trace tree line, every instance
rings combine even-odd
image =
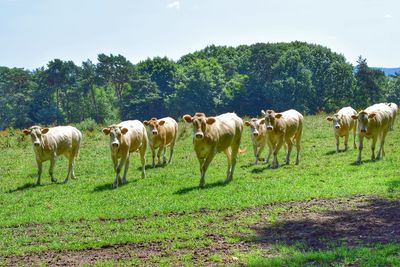
[[[281,111],[292,108],[306,114],[314,114],[320,112],[331,112],[341,107],[350,105],[356,108],[365,107],[373,103],[387,101],[400,103],[400,74],[388,77],[381,71],[369,67],[365,59],[360,57],[355,67],[348,63],[343,55],[338,54],[323,46],[301,42],[290,43],[262,43],[232,47],[211,45],[199,51],[185,55],[176,61],[163,57],[149,58],[136,64],[132,63],[122,55],[112,55],[99,54],[96,64],[88,59],[79,66],[72,61],[52,60],[46,66],[34,70],[0,67],[0,130],[9,127],[21,128],[36,124],[44,125],[77,123],[86,120],[92,120],[101,125],[128,119],[145,119],[168,116],[177,117],[187,113],[192,114],[198,110],[211,115],[232,111],[241,116],[247,115],[256,116],[262,109],[269,108]]]

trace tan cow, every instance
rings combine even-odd
[[[253,148],[255,159],[254,165],[255,163],[255,166],[258,162],[261,154],[267,144],[269,149],[268,155],[265,160],[265,163],[268,163],[271,155],[272,153],[272,146],[268,139],[267,134],[266,126],[265,123],[265,119],[263,118],[261,119],[253,118],[249,121],[244,122],[246,126],[250,127],[251,131],[251,135]]]
[[[195,151],[200,164],[200,182],[199,187],[203,188],[205,184],[205,174],[209,165],[216,154],[217,153],[222,151],[226,154],[228,161],[227,176],[226,181],[232,181],[234,170],[236,162],[243,130],[243,121],[234,113],[227,113],[214,117],[208,117],[203,113],[196,113],[193,117],[189,115],[184,115],[183,118],[187,123],[193,123],[193,142]]]
[[[390,130],[394,130],[394,125],[398,110],[398,108],[397,104],[393,103],[386,103],[386,105],[387,105],[391,108],[392,112],[392,120],[390,128]]]
[[[145,178],[145,155],[148,139],[145,127],[139,120],[131,120],[127,121],[123,121],[117,125],[112,125],[102,130],[105,135],[110,135],[110,142],[111,156],[116,174],[115,179],[113,184],[113,188],[118,187],[118,183],[122,184],[126,183],[126,177],[128,170],[130,153],[135,152],[139,152],[141,161],[142,171],[142,178]],[[124,173],[121,180],[120,172],[124,166],[125,164]]]
[[[345,107],[341,109],[336,113],[332,116],[327,117],[327,121],[333,122],[333,128],[336,141],[336,153],[340,152],[339,151],[339,137],[345,137],[344,143],[346,152],[348,149],[348,142],[350,131],[353,131],[353,146],[355,149],[357,148],[356,143],[356,136],[357,122],[351,118],[353,115],[357,115],[357,112],[353,108],[349,106],[350,107]]]
[[[166,155],[166,149],[169,145],[170,149],[170,156],[168,161],[168,165],[171,161],[178,130],[178,125],[174,118],[166,117],[158,120],[155,117],[148,121],[146,120],[143,122],[146,127],[150,146],[152,153],[152,167],[155,167],[155,151],[158,147],[157,157],[159,166],[161,163],[160,157],[162,151],[163,155],[163,164],[167,164],[165,153]]]
[[[293,144],[293,140],[297,141],[296,142],[296,148],[297,152],[296,161],[297,166],[299,162],[300,144],[303,126],[303,116],[295,110],[291,109],[281,113],[276,113],[272,110],[262,111],[261,112],[265,117],[265,122],[268,133],[268,137],[273,149],[273,161],[270,168],[276,168],[279,166],[277,158],[277,155],[280,149],[285,141],[287,148],[286,157],[285,161],[288,165]]]
[[[359,151],[356,163],[361,163],[361,154],[363,147],[363,142],[365,136],[368,140],[372,138],[371,149],[372,151],[371,160],[380,159],[380,157],[385,155],[384,148],[384,144],[386,135],[389,130],[392,120],[392,111],[390,107],[385,104],[376,104],[371,106],[366,109],[359,112],[358,115],[353,115],[352,118],[358,122]],[[375,156],[375,148],[378,136],[380,140],[380,147],[378,153],[376,158]]]
[[[42,170],[42,163],[50,159],[50,165],[49,172],[52,183],[57,181],[53,174],[55,164],[57,156],[64,155],[69,160],[68,171],[67,175],[64,181],[64,184],[68,182],[70,176],[75,179],[74,167],[75,163],[75,158],[79,155],[80,143],[82,139],[82,135],[80,131],[74,127],[70,126],[60,126],[49,128],[42,128],[39,126],[33,126],[28,129],[24,129],[23,132],[26,135],[30,135],[32,141],[38,168],[38,178],[36,184],[40,185]]]

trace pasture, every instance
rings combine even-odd
[[[44,163],[42,186],[33,186],[38,175],[30,138],[23,137],[20,131],[1,132],[0,141],[0,265],[52,265],[56,264],[105,266],[112,265],[269,265],[273,266],[332,265],[400,265],[400,152],[400,124],[396,122],[394,131],[389,132],[385,146],[386,155],[382,160],[370,161],[370,140],[364,146],[362,163],[356,166],[357,151],[350,146],[349,151],[336,154],[332,126],[323,115],[305,117],[300,165],[294,165],[296,153],[292,153],[291,164],[272,169],[260,163],[255,167],[249,128],[245,126],[241,147],[247,151],[239,157],[232,183],[224,183],[226,172],[226,158],[223,153],[216,155],[207,172],[205,189],[199,189],[199,165],[193,150],[191,125],[179,122],[179,136],[171,165],[151,167],[151,152],[147,151],[146,179],[140,179],[140,162],[138,154],[132,154],[126,185],[113,189],[114,172],[111,161],[108,137],[102,134],[100,128],[93,132],[84,132],[80,155],[75,168],[77,179],[65,184],[61,183],[67,172],[67,159],[59,157],[54,171],[59,183],[51,183],[48,173],[49,162]],[[278,162],[283,163],[285,149],[281,149]]]

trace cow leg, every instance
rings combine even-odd
[[[71,157],[69,157],[68,172],[66,178],[64,179],[64,183],[67,183],[68,181],[73,168],[73,156]]]
[[[40,159],[36,158],[36,160],[38,168],[38,177],[36,183],[36,185],[40,185],[40,183],[42,172],[42,161]]]
[[[126,182],[126,178],[129,167],[130,156],[129,154],[126,160],[124,171],[124,173],[122,177],[122,184],[125,184]]]
[[[374,136],[372,140],[371,147],[371,153],[372,151],[371,156],[371,160],[375,160],[375,150],[376,144],[378,137],[379,136]]]
[[[365,137],[359,136],[359,151],[358,156],[356,162],[357,163],[361,163],[361,157],[363,146],[363,138]]]
[[[254,166],[255,165],[259,164],[258,163],[259,158],[258,157],[259,154],[257,150],[258,150],[258,148],[253,142],[253,150],[255,158]]]
[[[57,180],[54,176],[53,173],[55,165],[56,160],[56,156],[54,153],[52,156],[51,154],[50,163],[49,174],[51,178],[52,183],[53,182],[57,182]]]
[[[353,146],[355,150],[357,148],[356,141],[356,132],[357,126],[356,128],[357,124],[357,121],[355,121],[353,129]]]
[[[380,159],[382,154],[382,157],[385,156],[384,147],[385,139],[387,132],[385,131],[383,132],[382,133],[380,137],[380,147],[377,155],[377,159]]]
[[[279,137],[278,143],[277,143],[273,152],[273,161],[271,167],[272,168],[277,168],[279,165],[277,158],[277,155],[279,151],[283,144],[283,137],[281,137],[280,139]]]
[[[232,168],[232,155],[230,147],[228,147],[224,152],[227,158],[227,164],[228,162],[227,171],[226,179],[227,181],[230,180],[230,176]]]
[[[152,157],[152,166],[154,169],[155,165],[155,156],[156,152],[155,154],[155,148],[153,147],[151,147]]]
[[[231,181],[233,179],[233,175],[235,168],[237,160],[237,156],[239,149],[240,139],[237,143],[232,144],[231,155],[231,168],[229,180],[228,178],[227,181]]]
[[[166,145],[164,145],[163,152],[163,157],[162,155],[163,159],[163,164],[166,164],[167,163],[166,156]]]
[[[257,164],[260,157],[261,156],[263,151],[265,147],[265,144],[264,144],[260,146],[257,153],[257,158],[256,156],[257,160]]]
[[[289,165],[291,152],[292,151],[293,143],[291,139],[287,140],[286,139],[287,149],[287,150],[285,162],[288,166]]]
[[[345,143],[345,151],[349,150],[348,149],[348,142],[349,138],[349,134],[348,132],[345,136],[344,145]]]
[[[121,177],[120,176],[120,172],[125,163],[129,155],[124,154],[126,155],[122,155],[122,156],[120,160],[115,169],[116,173],[115,179],[113,184],[113,188],[119,187],[118,186],[119,182],[122,183]]]
[[[142,145],[142,147],[140,149],[139,154],[140,152],[141,168],[142,166],[141,178],[144,179],[146,175],[145,172],[145,168],[146,160],[145,156],[146,150],[146,145]]]
[[[161,165],[161,161],[160,157],[161,159],[161,154],[164,148],[164,147],[160,145],[158,149],[157,155],[158,163],[156,164]]]
[[[173,140],[173,141],[170,145],[170,156],[168,162],[169,165],[171,163],[174,150],[175,140]]]
[[[208,167],[212,160],[215,155],[216,154],[211,152],[206,158],[200,168],[201,174],[199,186],[200,188],[204,188],[205,184],[205,174],[208,168]]]
[[[269,148],[268,154],[265,160],[265,163],[268,164],[269,162],[269,160],[273,150],[272,144],[268,142],[268,150]]]

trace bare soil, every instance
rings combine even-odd
[[[227,242],[222,234],[210,234],[202,238],[211,240],[211,245],[189,248],[170,249],[177,240],[170,240],[159,242],[132,244],[126,244],[75,251],[50,251],[20,255],[10,255],[0,260],[10,266],[21,265],[37,265],[42,262],[49,266],[61,266],[92,265],[99,261],[111,261],[116,263],[120,260],[137,259],[141,264],[150,265],[157,265],[153,258],[171,257],[175,265],[182,265],[180,258],[183,254],[192,253],[192,261],[199,265],[244,265],[233,256],[233,251],[245,252],[257,248],[269,253],[271,246],[278,243],[282,244],[301,244],[307,249],[325,249],[331,246],[338,245],[355,246],[382,243],[400,243],[400,200],[388,200],[375,197],[358,195],[348,199],[319,199],[302,202],[293,202],[267,205],[260,207],[246,209],[226,216],[225,220],[230,220],[255,213],[260,214],[260,220],[252,225],[243,225],[252,230],[250,234],[236,233],[242,241],[235,243]],[[211,255],[220,255],[221,259],[217,260],[210,258]],[[282,208],[280,213],[273,212],[277,208]],[[172,216],[183,216],[183,214],[175,214]]]

